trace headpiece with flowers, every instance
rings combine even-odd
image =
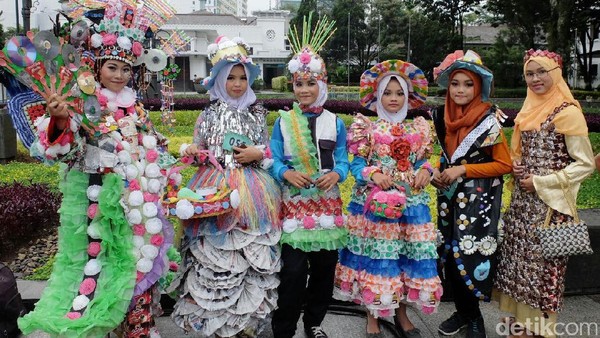
[[[482,101],[488,101],[491,94],[493,79],[493,74],[488,68],[483,65],[481,58],[478,54],[471,50],[469,50],[465,53],[461,50],[456,50],[454,53],[448,54],[442,62],[439,67],[434,67],[434,80],[442,87],[447,88],[450,80],[449,78],[453,71],[457,69],[466,69],[480,76],[482,80],[482,94],[481,92]]]
[[[562,68],[563,64],[562,57],[558,54],[557,53],[546,50],[538,50],[531,49],[527,50],[522,61],[527,62],[530,58],[535,57],[544,57],[552,59],[557,63],[560,68]]]
[[[250,52],[250,48],[241,37],[235,37],[230,39],[225,36],[219,36],[215,41],[215,43],[211,44],[207,47],[207,51],[208,57],[213,65],[209,76],[203,80],[202,84],[206,89],[210,89],[213,87],[216,77],[223,67],[229,63],[238,63],[244,65],[248,72],[248,84],[251,85],[258,76],[260,72],[259,66],[253,63],[252,59],[249,56]]]
[[[326,17],[318,21],[313,31],[310,31],[312,19],[312,11],[307,18],[303,17],[303,27],[301,41],[295,26],[291,28],[289,34],[289,38],[292,50],[294,54],[288,65],[288,70],[292,73],[294,81],[299,78],[304,79],[313,78],[327,82],[327,77],[326,66],[323,60],[318,53],[336,30],[334,27],[336,21],[331,21]]]

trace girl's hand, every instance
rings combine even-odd
[[[338,173],[334,171],[331,171],[319,177],[315,182],[316,186],[321,190],[328,191],[333,187],[335,186],[338,181],[339,181],[340,177]]]
[[[372,175],[372,180],[377,186],[383,190],[391,189],[394,185],[393,178],[388,175],[381,173],[378,172]]]
[[[424,169],[420,169],[417,173],[413,182],[412,187],[417,190],[419,190],[427,186],[429,183],[431,179],[431,175],[430,175],[428,170]]]
[[[66,128],[66,126],[69,114],[67,110],[67,104],[59,98],[58,94],[54,93],[48,98],[47,105],[47,109],[51,117],[56,117],[56,127],[62,130]]]
[[[190,144],[183,152],[183,156],[196,156],[198,152],[198,149],[196,144]]]
[[[521,188],[522,189],[527,192],[532,193],[536,191],[535,187],[533,183],[533,175],[531,174],[525,174],[524,178],[523,178],[519,180],[519,184]]]
[[[459,165],[461,166],[458,166],[447,168],[442,172],[441,171],[440,177],[441,181],[445,183],[446,185],[450,185],[458,178],[462,176],[466,173],[466,169],[464,165]]]
[[[514,177],[518,179],[522,177],[525,173],[525,166],[521,164],[522,163],[518,160],[514,160],[512,164],[513,164],[513,173]]]
[[[232,149],[236,152],[233,156],[235,160],[239,163],[244,164],[262,160],[264,154],[258,148],[251,146],[249,147],[233,147]]]
[[[284,179],[286,180],[295,187],[300,189],[304,188],[308,188],[314,183],[308,174],[295,171],[296,170],[287,170],[283,175]]]
[[[441,178],[441,174],[438,168],[434,168],[433,171],[433,177],[431,181],[432,185],[436,188],[441,190],[446,189],[447,189],[448,185],[443,182]]]

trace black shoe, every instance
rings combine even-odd
[[[308,338],[328,338],[328,337],[320,326],[312,326],[314,327],[306,328],[305,327],[305,332]]]
[[[458,312],[454,312],[451,317],[446,320],[440,324],[438,328],[438,332],[443,335],[448,336],[454,335],[467,326],[467,322]]]
[[[466,338],[487,338],[485,330],[483,317],[479,317],[479,318],[472,320],[467,323],[467,327]]]

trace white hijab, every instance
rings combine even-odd
[[[256,101],[256,96],[249,82],[247,89],[243,95],[236,99],[229,96],[226,89],[227,78],[234,66],[242,63],[227,63],[219,72],[216,77],[213,87],[209,91],[211,101],[213,100],[220,99],[233,107],[241,110],[245,109]],[[244,65],[244,70],[248,79],[250,74]]]
[[[312,107],[321,107],[324,105],[328,98],[328,88],[326,83],[321,80],[317,80],[317,82],[319,89],[319,94],[316,100],[309,106]],[[293,85],[294,91],[296,88],[296,81],[293,81]]]
[[[408,89],[409,87],[405,79],[400,76],[396,74],[390,74],[383,77],[379,82],[377,88],[377,99],[376,104],[378,117],[392,123],[397,123],[402,122],[406,118],[408,110],[408,99],[409,93]],[[397,79],[404,93],[405,98],[404,102],[402,106],[398,112],[389,112],[385,110],[381,102],[381,99],[388,84],[392,78]]]

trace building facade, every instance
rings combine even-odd
[[[269,11],[256,11],[252,17],[238,17],[231,15],[197,12],[186,14],[178,14],[161,28],[165,30],[177,29],[182,31],[192,39],[183,51],[174,60],[183,70],[175,84],[175,90],[181,92],[193,91],[193,79],[204,79],[209,73],[211,65],[206,52],[208,45],[214,42],[218,36],[224,35],[230,38],[237,36],[242,37],[252,49],[252,60],[261,67],[261,78],[268,88],[272,78],[284,74],[286,64],[291,52],[287,38],[287,33],[289,25],[289,11],[273,10]]]

